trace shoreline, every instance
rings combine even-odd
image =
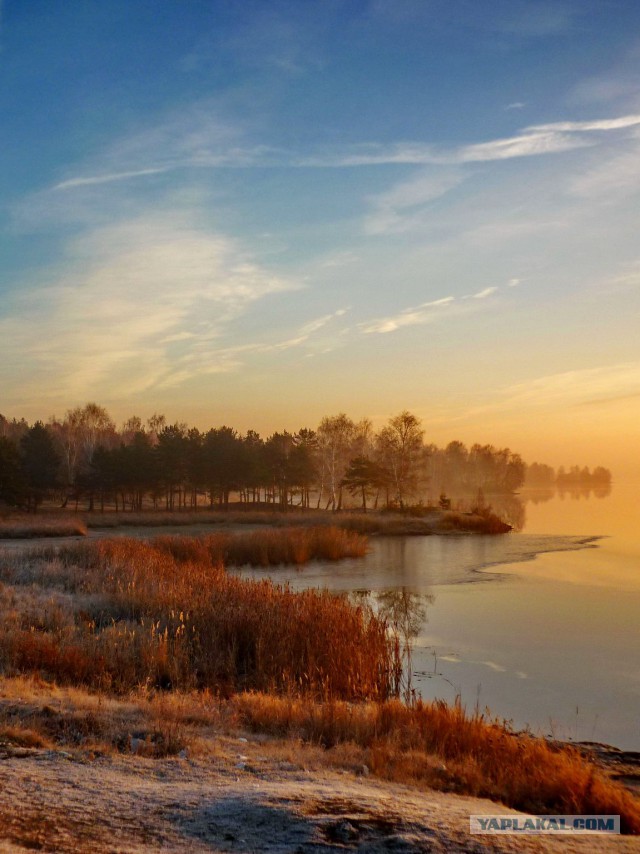
[[[537,852],[543,854],[638,851],[638,841],[633,837],[482,836],[469,833],[469,815],[523,816],[531,814],[482,797],[433,788],[419,782],[396,782],[369,770],[369,752],[347,742],[326,747],[307,739],[269,734],[242,723],[232,714],[183,705],[188,699],[158,697],[138,704],[134,698],[102,698],[76,690],[18,683],[6,685],[0,697],[0,708],[23,716],[26,724],[37,713],[43,721],[66,720],[63,743],[21,743],[7,732],[0,733],[0,847],[5,851],[47,850],[69,854],[97,850],[150,854],[160,849],[181,852],[263,851],[267,854],[298,854],[302,852],[387,851],[481,854],[492,852]],[[576,744],[607,777],[620,770],[618,751],[606,745]],[[148,753],[154,726],[177,727],[182,717],[184,729],[176,731],[182,740],[169,755]],[[103,736],[129,733],[124,742],[102,743],[98,724],[101,718],[111,722],[114,731]],[[433,756],[434,772],[442,761]],[[159,714],[163,723],[153,724]]]
[[[287,745],[270,744],[249,734],[238,737],[221,737],[208,757],[154,760],[134,756],[90,757],[49,751],[2,759],[0,763],[0,837],[5,851],[20,852],[36,849],[69,853],[96,850],[150,854],[161,849],[182,852],[238,851],[271,854],[359,851],[376,852],[401,851],[414,854],[427,850],[444,854],[480,854],[516,852],[546,854],[638,851],[638,841],[632,837],[481,836],[469,834],[470,814],[520,816],[525,814],[485,799],[416,788],[372,778],[360,768],[327,769],[320,766],[312,750],[293,754]]]
[[[0,520],[0,542],[26,540],[78,538],[113,535],[115,531],[141,530],[148,531],[212,533],[216,531],[243,530],[262,528],[333,526],[372,536],[412,536],[481,534],[494,535],[510,533],[513,528],[491,512],[479,513],[432,508],[418,515],[376,511],[365,512],[354,510],[334,512],[310,510],[285,512],[260,510],[205,511],[121,513],[86,513],[70,515],[45,512],[39,516],[17,515]]]

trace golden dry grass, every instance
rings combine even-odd
[[[0,519],[0,539],[26,539],[44,537],[57,537],[84,536],[88,533],[86,524],[79,518],[62,515],[16,515]]]
[[[243,510],[217,511],[204,510],[194,511],[150,511],[119,513],[112,512],[84,514],[84,521],[89,528],[150,527],[156,528],[169,527],[208,526],[233,527],[252,526],[273,528],[336,527],[362,534],[403,533],[410,524],[406,517],[389,514],[365,514],[351,511],[333,512],[311,509],[303,510],[275,511],[247,509]],[[424,523],[421,527],[421,533],[429,533]]]
[[[367,749],[369,768],[380,777],[404,783],[422,784],[446,790],[490,798],[515,808],[536,813],[580,814],[620,814],[623,832],[640,834],[640,803],[620,785],[608,779],[573,748],[552,746],[543,739],[527,735],[516,736],[500,723],[485,720],[483,716],[470,716],[458,705],[451,707],[439,702],[407,706],[396,700],[374,703],[353,704],[339,701],[321,703],[265,695],[245,694],[233,699],[241,719],[248,727],[282,736],[295,737],[330,748],[350,742]]]
[[[491,535],[508,533],[512,528],[498,516],[489,510],[484,510],[480,512],[476,511],[469,512],[449,511],[444,512],[438,526],[439,532],[456,531],[467,533],[491,534]]]
[[[0,579],[6,586],[0,593],[0,668],[7,673],[37,673],[64,683],[87,685],[120,693],[143,684],[169,689],[210,688],[225,694],[248,688],[357,699],[387,697],[393,686],[392,648],[383,622],[367,607],[321,590],[294,591],[267,581],[255,582],[227,574],[215,555],[220,543],[167,537],[156,543],[120,538],[32,550],[28,555],[4,555],[0,570]]]
[[[220,734],[238,735],[247,729],[276,738],[271,745],[260,744],[261,753],[288,754],[291,761],[359,770],[364,763],[375,776],[405,784],[485,797],[534,813],[620,814],[624,833],[640,833],[640,803],[569,747],[561,749],[540,739],[512,734],[500,724],[465,715],[461,708],[419,703],[410,709],[398,701],[349,703],[339,701],[315,702],[306,699],[254,693],[237,694],[226,700],[209,692],[169,693],[137,690],[120,699],[68,687],[52,685],[33,678],[18,677],[0,682],[0,746],[61,748],[86,752],[122,752],[157,758],[187,750],[190,755],[216,755],[225,748]]]
[[[124,752],[158,758],[179,753],[186,748],[193,752],[198,740],[196,732],[221,723],[220,701],[206,692],[188,694],[140,691],[133,691],[125,697],[117,698],[100,693],[92,693],[74,686],[61,686],[32,676],[6,677],[0,684],[0,748],[12,753],[15,748],[58,748],[104,753]]]
[[[213,564],[238,567],[247,565],[265,567],[283,565],[301,565],[313,560],[335,561],[347,558],[363,557],[368,551],[367,539],[363,535],[333,526],[329,527],[317,527],[270,529],[262,529],[239,534],[227,533],[212,534],[199,537],[162,536],[154,539],[154,546],[164,550],[178,561],[209,561]]]
[[[7,678],[0,680],[0,742],[23,748],[60,744],[106,744],[117,750],[131,750],[154,757],[178,752],[193,739],[192,728],[222,721],[226,727],[242,726],[324,748],[329,761],[344,763],[346,756],[362,756],[373,773],[391,780],[484,796],[533,812],[620,814],[626,832],[640,832],[640,806],[632,796],[600,774],[572,749],[559,749],[538,738],[514,735],[505,726],[439,703],[406,705],[388,698],[395,686],[398,661],[384,623],[371,610],[325,592],[295,592],[271,583],[248,581],[226,573],[221,561],[230,549],[227,536],[208,538],[163,537],[151,543],[123,538],[36,549],[28,553],[0,552],[0,672]],[[244,561],[247,550],[261,557],[263,552],[244,543],[239,553]],[[84,689],[98,692],[90,700]]]

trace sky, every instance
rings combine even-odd
[[[317,425],[321,417],[343,411],[378,425],[405,408],[422,418],[427,442],[490,442],[552,465],[605,465],[640,469],[640,4],[635,0],[378,0],[69,0],[0,0],[0,412],[7,417],[43,419],[94,400],[117,420],[157,413],[204,428],[226,424],[263,433]]]

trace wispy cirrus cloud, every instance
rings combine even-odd
[[[562,372],[537,378],[529,382],[517,384],[503,389],[504,401],[510,406],[517,405],[536,406],[580,406],[607,403],[613,400],[626,400],[640,396],[640,362],[626,362]]]
[[[87,186],[126,181],[187,168],[242,168],[272,166],[295,168],[341,168],[383,165],[455,166],[553,154],[596,145],[593,134],[618,131],[640,125],[640,115],[633,114],[611,118],[580,121],[563,121],[529,126],[512,136],[447,148],[420,141],[404,141],[391,144],[363,143],[336,151],[307,154],[251,141],[246,130],[221,119],[212,105],[197,104],[176,112],[148,127],[124,136],[83,166],[72,171],[52,187],[55,192],[68,191]]]
[[[348,310],[340,309],[336,311],[307,322],[300,327],[293,336],[277,343],[265,343],[257,346],[256,352],[265,353],[287,350],[309,343],[314,335],[333,321],[344,316]]]
[[[513,136],[448,148],[444,148],[417,142],[405,142],[386,145],[371,143],[355,146],[348,150],[331,155],[303,158],[300,163],[307,166],[365,166],[389,164],[438,165],[458,165],[472,163],[487,162],[557,153],[590,146],[596,144],[590,135],[596,132],[608,132],[630,128],[640,125],[640,115],[633,114],[614,118],[567,122],[559,122],[525,127],[521,132]]]
[[[175,358],[172,371],[166,376],[158,381],[157,388],[162,390],[176,387],[196,376],[219,373],[227,373],[241,370],[252,357],[276,356],[281,353],[298,348],[304,348],[306,357],[319,352],[329,352],[336,348],[335,340],[331,346],[321,340],[314,340],[317,332],[346,314],[347,309],[340,309],[334,312],[307,322],[294,331],[292,336],[279,340],[271,340],[268,335],[262,340],[229,345],[225,343],[226,337],[219,330],[209,335],[189,335],[190,345],[187,350]],[[186,340],[187,336],[180,336],[179,340]]]
[[[451,162],[466,163],[488,162],[516,158],[536,156],[563,152],[589,146],[593,143],[587,139],[556,130],[542,130],[526,129],[523,133],[516,136],[465,146],[456,150],[449,155]]]
[[[459,298],[448,296],[434,300],[425,302],[413,307],[408,308],[394,314],[358,324],[359,331],[364,334],[385,334],[394,332],[405,327],[429,324],[435,322],[452,315],[465,313],[472,310],[467,300],[484,300],[496,294],[500,289],[496,286],[492,286],[475,293]]]
[[[214,103],[199,102],[173,111],[143,127],[122,135],[83,164],[68,170],[68,175],[55,184],[52,189],[58,192],[94,185],[118,182],[190,168],[244,168],[255,165],[266,165],[283,160],[282,152],[265,144],[249,142],[243,128],[222,118]]]
[[[617,149],[607,157],[602,158],[573,178],[569,188],[570,193],[581,198],[606,202],[627,198],[640,192],[640,133],[636,131],[622,151]]]
[[[5,397],[26,400],[37,390],[40,397],[80,399],[88,395],[109,397],[115,393],[122,397],[182,382],[191,377],[234,369],[239,351],[229,352],[226,340],[236,322],[255,305],[300,288],[300,282],[276,275],[254,262],[240,244],[200,226],[193,211],[183,213],[174,209],[165,214],[150,211],[111,227],[95,229],[67,243],[65,270],[7,301],[0,325],[0,372]]]
[[[448,311],[455,304],[455,297],[449,296],[437,300],[425,302],[417,306],[406,309],[396,314],[359,324],[359,329],[365,334],[379,333],[384,334],[396,331],[404,327],[430,323]]]
[[[597,416],[599,410],[609,418],[620,413],[623,406],[626,416],[637,410],[640,402],[640,362],[624,362],[546,374],[513,384],[496,388],[491,392],[486,388],[482,395],[482,402],[464,409],[457,404],[446,403],[431,408],[431,423],[449,427],[457,423],[483,423],[513,417],[528,420],[545,416],[556,417],[563,414],[574,419],[584,410]]]
[[[141,169],[95,175],[88,175],[83,177],[73,178],[63,181],[53,186],[53,191],[73,189],[73,188],[114,182],[166,172],[170,167],[167,166],[163,167]]]
[[[410,230],[422,222],[426,208],[430,207],[432,202],[444,196],[463,182],[463,176],[460,171],[449,169],[443,172],[426,168],[410,179],[397,184],[387,191],[369,199],[371,211],[366,217],[364,223],[364,233],[371,235],[403,232]]]
[[[559,411],[573,407],[598,406],[640,399],[640,362],[625,362],[548,374],[499,389],[494,399],[480,406],[471,408],[462,417],[477,417],[499,412],[514,411],[522,412],[531,410],[548,409]]]
[[[527,129],[532,132],[567,132],[606,131],[622,129],[640,125],[640,115],[633,114],[616,118],[587,121],[559,122],[533,126]]]
[[[484,289],[470,296],[475,299],[485,299],[495,294],[498,290],[498,286],[492,286]]]

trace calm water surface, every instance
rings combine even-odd
[[[276,581],[289,581],[293,587],[326,587],[337,591],[370,590],[374,592],[401,587],[434,597],[416,643],[414,658],[414,685],[425,698],[452,701],[458,693],[469,709],[478,704],[519,728],[527,725],[535,732],[567,739],[606,741],[625,749],[640,750],[640,485],[616,484],[607,498],[558,496],[537,503],[524,493],[526,518],[522,532],[499,537],[484,536],[385,538],[374,540],[368,557],[334,564],[313,564],[301,571],[284,569],[271,573]],[[269,574],[250,570],[251,577]]]

